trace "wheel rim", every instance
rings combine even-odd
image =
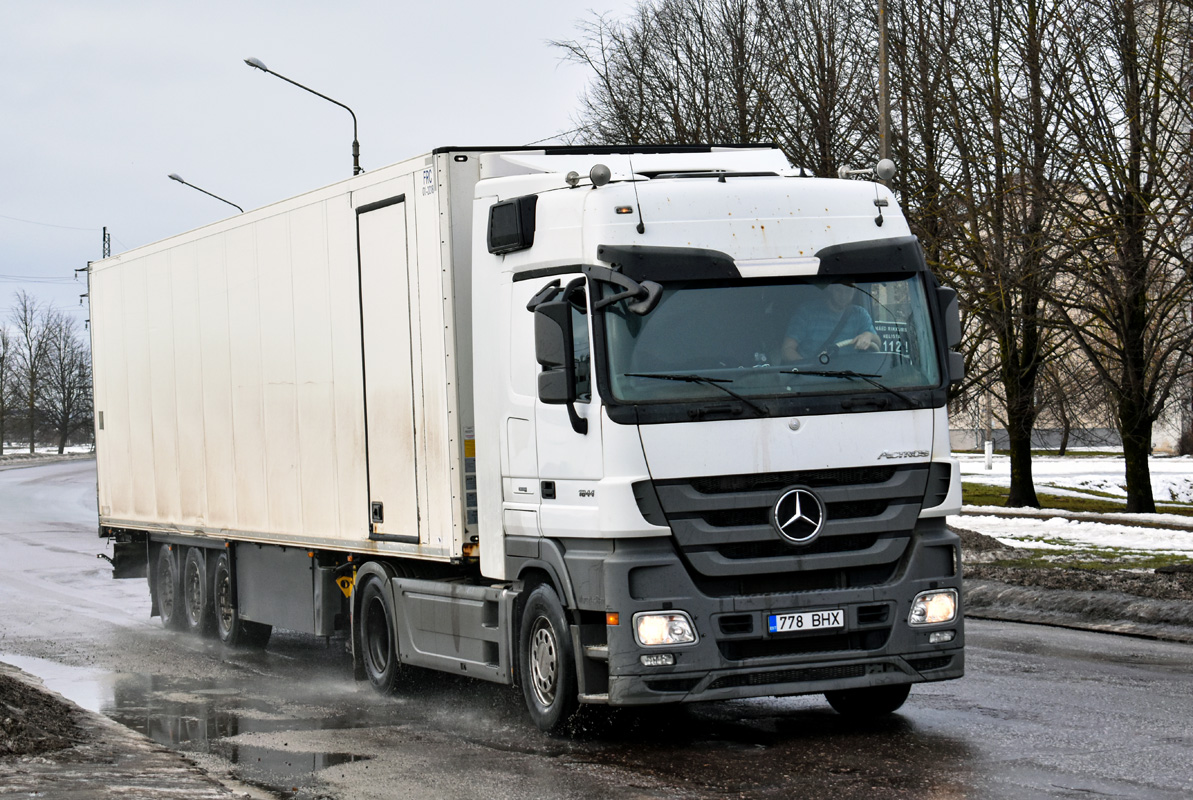
[[[544,707],[549,707],[554,703],[556,695],[559,661],[557,638],[549,620],[544,617],[540,617],[535,620],[531,635],[531,650],[530,655],[531,683],[537,701]]]
[[[383,598],[375,597],[370,600],[365,617],[365,630],[364,634],[365,646],[371,670],[375,675],[381,675],[388,669],[391,655],[390,638],[388,628],[388,622],[385,612]]]
[[[216,590],[216,601],[218,613],[218,621],[221,633],[226,635],[232,630],[234,611],[232,604],[230,575],[225,568],[217,571]]]
[[[185,585],[184,592],[189,621],[193,625],[197,625],[202,616],[203,608],[203,588],[198,566],[192,562],[188,561],[185,574]]]

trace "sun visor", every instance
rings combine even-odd
[[[835,275],[869,273],[912,273],[927,270],[926,262],[917,238],[913,235],[895,238],[856,242],[828,247],[815,253],[820,263],[820,275]]]
[[[682,280],[686,281],[738,279],[742,276],[731,256],[719,251],[697,248],[630,245],[599,245],[596,253],[599,260],[621,270],[622,274],[639,282],[646,280],[661,282]]]

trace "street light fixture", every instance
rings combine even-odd
[[[244,209],[234,203],[187,182],[177,174],[172,173],[168,175],[169,179],[176,181],[199,191],[236,208],[243,214]]]
[[[295,86],[318,96],[330,102],[347,110],[352,117],[354,130],[352,146],[353,160],[353,174],[357,175],[363,172],[359,164],[359,146],[357,132],[357,121],[355,113],[346,105],[338,101],[267,68],[265,64],[258,59],[249,57],[243,60],[247,65],[253,68],[275,76]]]

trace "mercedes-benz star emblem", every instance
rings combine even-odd
[[[772,522],[779,534],[792,543],[802,545],[810,543],[818,536],[824,524],[825,510],[822,501],[808,489],[800,488],[793,488],[784,492],[775,503],[772,514]]]

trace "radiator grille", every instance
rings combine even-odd
[[[929,473],[928,465],[884,466],[701,477],[635,484],[635,494],[645,515],[670,527],[686,567],[701,590],[715,596],[810,591],[871,586],[890,580],[908,544],[922,504]],[[771,521],[772,510],[781,493],[792,486],[810,487],[825,505],[825,523],[818,537],[808,545],[795,545],[779,535]]]

